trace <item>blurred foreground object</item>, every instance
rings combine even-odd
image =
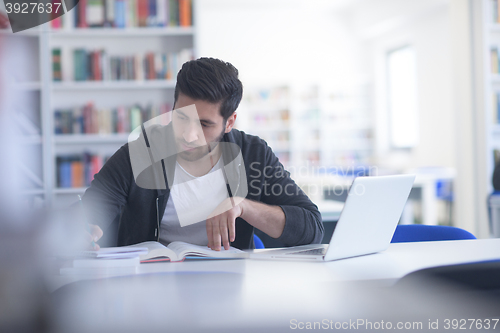
[[[45,332],[49,330],[48,299],[48,294],[44,288],[40,261],[37,255],[40,245],[38,241],[43,224],[40,216],[34,221],[28,208],[22,206],[20,194],[20,187],[21,175],[16,163],[23,153],[19,135],[16,131],[12,118],[13,109],[19,98],[23,97],[21,92],[13,92],[12,83],[9,78],[14,77],[13,72],[24,65],[17,63],[15,55],[9,53],[9,44],[6,39],[0,34],[0,185],[0,332]],[[4,16],[0,16],[0,25],[3,29],[8,22]]]
[[[0,29],[6,29],[10,27],[10,23],[7,16],[6,16],[2,13],[0,13]]]

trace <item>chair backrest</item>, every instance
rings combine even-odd
[[[391,243],[408,242],[434,241],[453,240],[476,239],[474,235],[467,231],[456,227],[428,225],[419,225],[415,224],[413,225],[398,225],[391,241]]]
[[[262,241],[258,236],[254,234],[254,237],[255,249],[264,249],[265,247]]]
[[[489,196],[487,201],[488,203],[488,212],[490,232],[491,236],[496,238],[500,236],[500,191],[493,191]]]

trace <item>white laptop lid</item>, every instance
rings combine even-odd
[[[351,187],[344,207],[334,232],[324,259],[326,261],[368,254],[382,251],[388,248],[396,228],[415,179],[415,175],[398,175],[394,176],[366,177],[357,177]]]

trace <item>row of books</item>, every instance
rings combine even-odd
[[[61,188],[77,188],[90,186],[91,181],[93,180],[95,174],[98,173],[108,158],[97,154],[93,154],[87,152],[77,155],[69,155],[56,157],[57,186]]]
[[[495,92],[494,94],[493,92],[492,119],[492,123],[495,124],[499,124],[500,122],[500,92]]]
[[[322,156],[323,153],[316,151],[308,151],[304,152],[300,152],[298,159],[306,165],[325,165],[335,165],[340,166],[344,165],[348,166],[357,165],[366,165],[369,161],[370,154],[366,152],[356,151],[344,151],[336,152],[330,156],[330,162],[326,162],[326,156]],[[294,170],[300,170],[300,166],[290,164],[292,163],[290,152],[279,151],[275,153],[279,160],[284,166],[284,167],[290,171]],[[369,173],[368,167],[351,169],[353,173],[367,172]],[[500,161],[500,151],[498,151],[498,157]],[[348,168],[347,171],[344,175],[348,174],[349,170]],[[321,167],[319,171],[323,170]]]
[[[490,54],[491,68],[491,72],[494,74],[500,74],[499,57],[498,47],[495,46],[490,49]]]
[[[143,55],[119,56],[111,56],[104,50],[99,50],[91,51],[84,49],[78,49],[72,50],[68,49],[54,48],[52,52],[53,81],[110,81],[133,80],[173,80],[184,63],[194,58],[192,49],[184,49],[179,52],[161,53],[156,53],[150,52]]]
[[[500,8],[498,4],[498,0],[492,0],[492,23],[498,24],[499,22],[500,24],[500,17],[499,12]]]
[[[98,109],[90,102],[83,106],[69,109],[59,109],[54,112],[55,134],[124,134],[129,133],[143,123],[162,114],[166,114],[165,122],[169,121],[171,105],[167,104],[156,106],[152,105],[145,107],[138,105],[127,107],[121,106],[114,108],[106,108]]]
[[[67,16],[55,18],[51,22],[52,29],[60,29],[66,24],[70,27],[80,28],[105,27],[125,28],[138,27],[191,27],[193,21],[191,0],[80,0],[77,6]]]
[[[288,129],[285,127],[289,124],[290,118],[290,111],[287,109],[280,109],[282,110],[274,109],[275,110],[263,109],[266,111],[262,111],[254,112],[253,110],[249,110],[249,113],[251,113],[251,120],[255,126],[259,127],[264,126],[272,126],[281,127],[285,125],[282,129],[284,130]]]

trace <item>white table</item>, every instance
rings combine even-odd
[[[305,280],[338,282],[345,281],[384,279],[396,280],[414,271],[425,268],[444,265],[500,259],[500,239],[491,239],[451,241],[403,243],[392,243],[387,250],[380,253],[341,260],[318,263],[296,261],[241,260],[188,260],[178,263],[157,263],[140,265],[136,274],[191,272],[220,272],[242,274],[250,278],[270,275],[274,277],[274,272],[279,271],[279,276],[299,276]],[[95,277],[89,276],[54,276],[51,282],[51,290],[73,281]],[[258,252],[264,250],[253,250]],[[98,278],[102,276],[94,276]]]
[[[466,306],[452,294],[444,297],[418,290],[394,290],[387,286],[403,276],[416,270],[434,266],[500,259],[500,239],[474,240],[391,244],[388,250],[377,254],[325,263],[248,260],[187,261],[180,263],[141,264],[136,275],[104,279],[82,278],[71,278],[85,280],[70,284],[71,277],[52,276],[50,288],[57,289],[54,296],[59,305],[58,317],[63,330],[75,332],[140,331],[172,331],[242,332],[267,331],[272,332],[289,331],[294,319],[301,322],[326,319],[337,322],[352,319],[423,321],[428,326],[427,319],[434,320],[438,314],[459,316],[492,315],[488,312],[491,307],[486,301],[468,296]]]

